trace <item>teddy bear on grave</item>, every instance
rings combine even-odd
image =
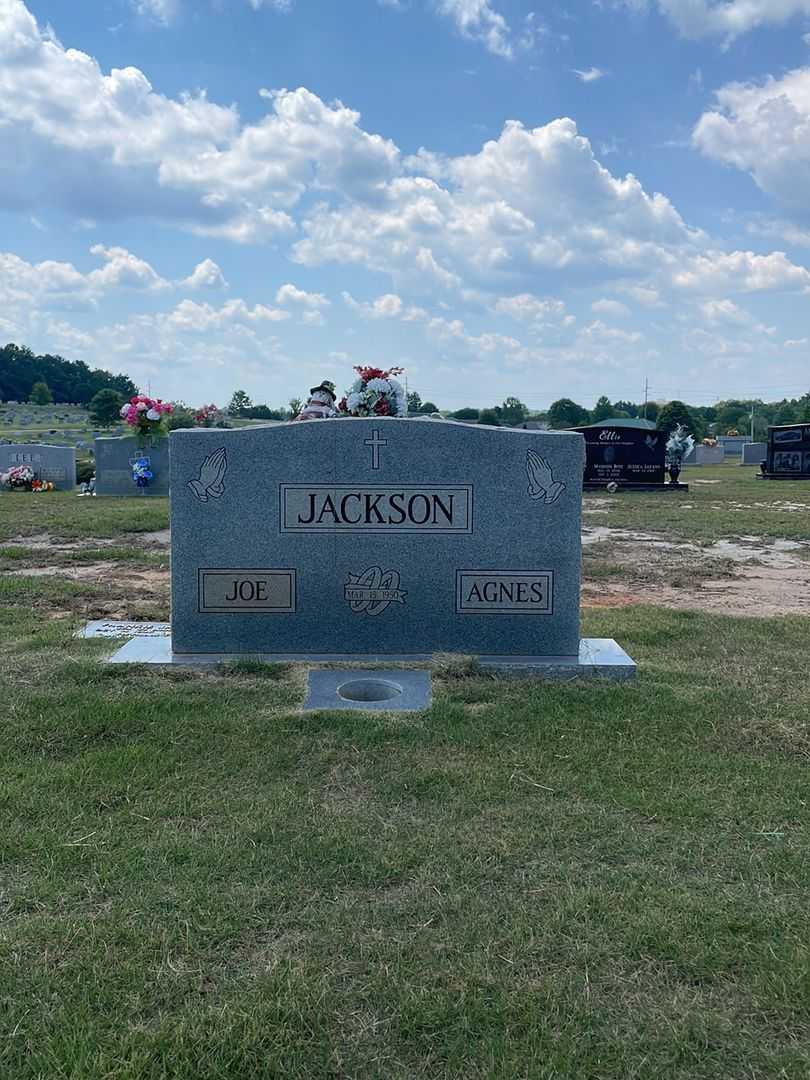
[[[300,421],[332,418],[338,415],[335,406],[336,398],[335,383],[326,380],[317,386],[310,389],[310,396],[306,404],[293,421]]]

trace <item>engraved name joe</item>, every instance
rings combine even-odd
[[[548,571],[541,572],[461,570],[456,573],[456,609],[458,614],[495,614],[502,613],[515,614],[552,615],[553,572]]]
[[[296,571],[292,569],[272,569],[233,568],[229,569],[200,569],[198,582],[199,612],[228,612],[239,613],[254,612],[277,613],[294,613],[296,608]]]
[[[448,486],[391,487],[354,485],[335,486],[281,485],[281,533],[328,531],[391,533],[418,533],[447,534],[472,532],[473,493],[470,485]]]

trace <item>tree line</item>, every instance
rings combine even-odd
[[[92,369],[81,360],[69,361],[60,356],[48,354],[38,355],[28,348],[11,343],[0,348],[0,400],[24,402],[30,401],[35,404],[72,403],[87,405],[101,389],[112,389],[124,397],[131,397],[138,389],[126,375],[114,375],[101,369]]]

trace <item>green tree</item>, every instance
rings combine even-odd
[[[608,397],[603,395],[597,401],[590,415],[591,421],[595,423],[613,417],[617,414]]]
[[[53,403],[53,395],[47,384],[43,381],[39,381],[34,383],[29,396],[29,402],[36,405],[44,406]]]
[[[675,399],[664,406],[658,417],[657,427],[668,436],[679,424],[697,439],[702,426],[683,401]]]
[[[729,401],[722,404],[719,408],[716,415],[716,422],[720,434],[724,434],[731,429],[738,429],[742,431],[749,423],[751,403],[739,401]]]
[[[117,391],[110,388],[105,388],[98,391],[91,400],[89,404],[89,416],[92,423],[100,427],[109,427],[121,421],[120,410],[124,401],[123,396]]]
[[[227,408],[227,412],[233,416],[243,416],[246,410],[251,408],[253,404],[248,394],[242,390],[236,390],[233,395]]]
[[[517,426],[525,422],[528,416],[528,407],[515,396],[507,397],[500,408],[499,416],[504,423],[510,426]]]
[[[407,402],[408,412],[418,413],[420,411],[422,404],[421,396],[415,391],[407,393]]]
[[[548,411],[548,422],[552,428],[561,429],[581,426],[588,423],[589,417],[588,411],[571,399],[563,398],[552,403]]]
[[[428,415],[432,413],[438,412],[438,406],[431,402],[427,401],[422,403],[419,409],[419,413],[424,415]]]
[[[798,401],[797,406],[798,418],[801,422],[806,423],[810,422],[810,391]]]
[[[459,420],[479,420],[479,410],[471,407],[464,407],[451,413],[452,418]]]
[[[494,426],[500,426],[500,419],[495,409],[490,408],[481,410],[479,414],[479,424]]]
[[[295,398],[291,398],[288,404],[289,412],[289,417],[293,419],[301,413],[304,403],[301,399]]]
[[[174,406],[173,412],[166,417],[166,426],[169,431],[192,428],[196,426],[195,415],[193,410],[185,404],[176,402]]]

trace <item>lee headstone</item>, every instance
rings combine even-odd
[[[317,421],[241,430],[183,430],[171,433],[172,547],[172,648],[177,654],[246,653],[361,656],[412,656],[444,651],[506,657],[576,658],[580,650],[580,532],[584,441],[579,434],[476,427],[450,422],[379,418]]]
[[[170,474],[169,469],[169,439],[165,438],[151,440],[150,444],[140,447],[134,436],[97,438],[93,441],[96,471],[96,495],[101,496],[166,496],[169,491]],[[133,478],[132,469],[134,462],[141,458],[147,459],[154,478],[144,487],[137,487]]]
[[[76,483],[76,456],[74,447],[61,446],[33,443],[9,443],[0,445],[0,472],[5,472],[12,467],[22,465],[30,466],[36,479],[52,482],[55,490],[72,490]]]

